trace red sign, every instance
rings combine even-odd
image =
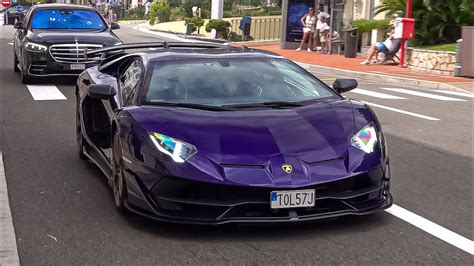
[[[10,7],[11,3],[11,0],[2,0],[2,6],[6,8]]]

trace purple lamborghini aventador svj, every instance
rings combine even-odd
[[[337,79],[331,88],[296,64],[276,54],[247,48],[235,48],[214,44],[166,43],[124,45],[87,52],[91,57],[101,54],[104,59],[100,65],[86,70],[80,76],[77,83],[77,142],[80,157],[95,163],[106,175],[113,190],[116,207],[122,212],[133,212],[163,221],[204,224],[283,222],[293,222],[352,215],[366,214],[387,208],[391,205],[389,160],[384,135],[374,112],[365,103],[345,98],[340,94],[357,87],[357,81],[349,79]]]

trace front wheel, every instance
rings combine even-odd
[[[114,199],[115,204],[117,209],[120,213],[124,214],[128,213],[128,212],[125,206],[126,196],[127,198],[126,189],[126,185],[124,175],[124,168],[122,154],[122,147],[120,138],[117,132],[114,136],[112,146],[112,160],[113,172],[112,176],[113,180],[112,184]]]
[[[88,160],[87,156],[84,153],[85,148],[84,141],[81,124],[79,110],[79,99],[77,99],[76,118],[76,139],[78,154],[80,159],[84,160]]]
[[[20,69],[18,67],[19,61],[17,56],[15,52],[14,52],[13,56],[14,56],[13,64],[13,68],[15,73],[19,73],[20,71]]]
[[[23,84],[27,84],[31,82],[31,78],[26,72],[25,74],[25,70],[22,69],[18,70],[20,71],[20,77],[21,81]]]

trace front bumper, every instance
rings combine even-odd
[[[144,204],[134,204],[133,199],[125,205],[131,211],[144,216],[161,221],[177,223],[204,224],[251,223],[270,223],[299,222],[331,218],[349,215],[364,215],[385,209],[391,206],[393,201],[390,192],[390,184],[389,171],[379,167],[369,172],[326,183],[310,186],[290,189],[305,189],[312,188],[316,190],[316,207],[287,209],[270,209],[270,191],[287,190],[291,188],[272,188],[258,187],[228,186],[192,181],[174,177],[165,177],[158,182],[145,197],[150,207],[146,210],[137,206]]]
[[[84,64],[84,69],[75,70],[71,70],[71,65],[74,63],[69,63],[59,62],[55,61],[48,52],[27,52],[26,60],[25,65],[28,75],[33,76],[41,77],[46,76],[77,76],[83,72],[85,68],[86,69],[97,65],[99,63],[83,63],[79,62],[78,64]]]

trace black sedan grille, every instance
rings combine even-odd
[[[73,44],[55,44],[50,47],[50,53],[54,60],[58,62],[67,63],[93,63],[100,59],[100,55],[97,57],[90,58],[86,58],[85,53],[86,49],[90,51],[91,50],[99,49],[103,47],[102,45],[94,44],[80,44],[77,43]]]

